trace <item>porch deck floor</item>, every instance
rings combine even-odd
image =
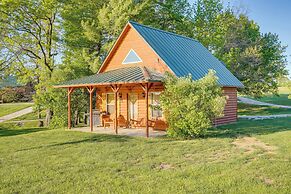
[[[146,129],[144,128],[118,128],[118,133],[117,135],[131,136],[136,137],[146,137]],[[92,133],[101,134],[105,134],[116,135],[115,130],[112,128],[105,128],[104,130],[104,127],[94,127]],[[167,133],[164,131],[160,131],[152,130],[150,127],[149,132],[149,137],[156,137],[165,135]],[[90,127],[80,127],[76,128],[72,128],[68,130],[70,130],[84,132],[91,132],[90,129]]]

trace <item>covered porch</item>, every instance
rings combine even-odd
[[[155,111],[151,105],[157,94],[163,90],[163,82],[162,84],[163,75],[145,67],[135,66],[113,70],[82,78],[65,82],[54,87],[59,88],[67,88],[68,110],[68,128],[72,129],[71,112],[71,96],[76,89],[86,89],[89,94],[89,127],[75,128],[73,130],[98,133],[127,135],[132,136],[140,136],[153,137],[165,134],[166,124],[163,118],[159,112]],[[100,122],[95,123],[96,117],[92,116],[96,113],[98,114],[97,119]]]

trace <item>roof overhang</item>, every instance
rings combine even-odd
[[[135,67],[130,67],[117,69],[109,71],[103,73],[99,73],[95,75],[88,76],[73,80],[71,80],[61,83],[52,87],[57,88],[66,88],[73,87],[77,88],[92,86],[121,85],[128,84],[126,85],[139,84],[149,83],[162,82],[164,78],[164,76],[163,75],[148,68],[139,66],[133,66]]]

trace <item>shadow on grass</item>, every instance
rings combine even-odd
[[[240,136],[264,135],[278,132],[287,131],[291,130],[291,118],[277,118],[279,119],[257,120],[253,120],[241,119],[236,123],[218,127],[209,130],[207,136],[206,134],[206,138],[234,138]]]
[[[0,137],[14,136],[19,135],[27,134],[41,131],[48,130],[47,128],[18,128],[6,126],[0,126]]]
[[[46,147],[53,147],[57,146],[70,145],[82,143],[92,143],[109,142],[126,142],[132,139],[131,137],[127,136],[114,135],[98,134],[94,134],[94,136],[80,140],[75,141],[71,141],[63,142],[55,144],[49,145]]]
[[[117,143],[122,142],[126,142],[134,138],[127,136],[114,135],[98,134],[94,134],[94,135],[90,137],[72,141],[59,142],[59,143],[52,144],[40,146],[35,147],[31,147],[26,149],[17,150],[20,151],[24,151],[38,149],[46,148],[50,148],[62,146],[69,146],[76,145],[84,143],[90,143],[95,144],[93,143],[110,142],[115,142]]]

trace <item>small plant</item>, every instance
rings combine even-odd
[[[212,126],[212,121],[214,118],[223,116],[223,112],[226,101],[225,95],[223,96],[221,87],[217,84],[217,78],[214,71],[209,71],[209,73],[202,79],[195,81],[194,82],[191,75],[185,77],[179,78],[169,74],[166,75],[165,84],[165,91],[161,95],[160,100],[162,109],[169,126],[168,129],[168,135],[174,137],[190,138],[203,136],[206,132],[206,130]]]

